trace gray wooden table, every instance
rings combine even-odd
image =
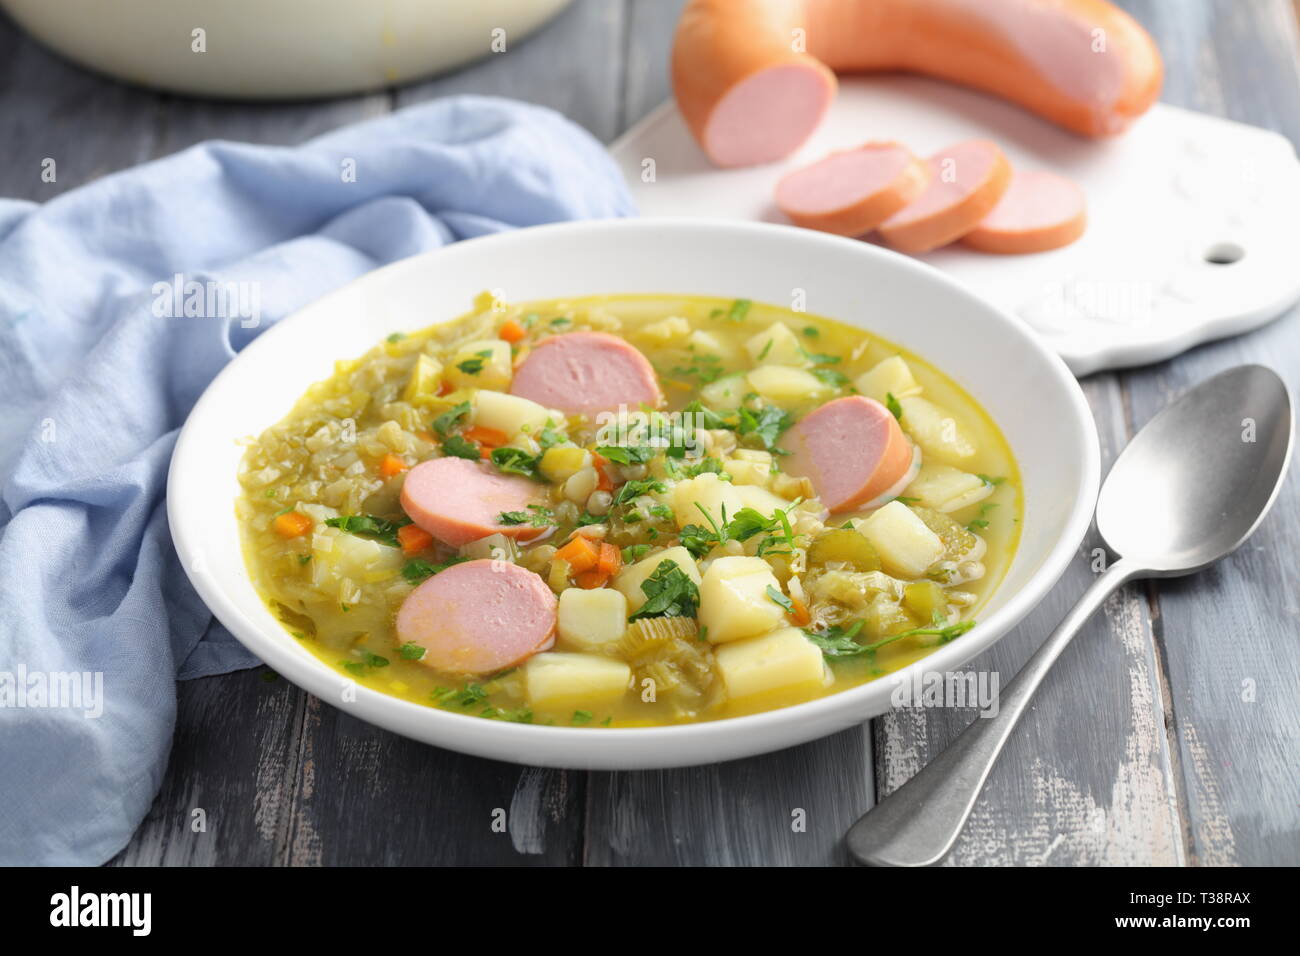
[[[845,861],[840,835],[857,816],[907,779],[971,720],[970,711],[903,710],[827,739],[776,754],[713,766],[662,772],[584,773],[518,767],[437,750],[369,726],[287,684],[257,670],[180,684],[178,727],[166,779],[150,813],[116,864],[825,864]],[[1126,587],[1064,655],[1002,759],[950,861],[954,864],[1297,864],[1300,854],[1300,481],[1292,477],[1265,526],[1241,553],[1196,578]],[[579,0],[554,23],[508,53],[435,80],[381,93],[316,103],[260,105],[195,102],[120,85],[63,63],[0,18],[0,195],[45,199],[100,175],[215,137],[281,145],[428,98],[469,91],[521,98],[557,108],[607,142],[668,96],[665,59],[680,0]],[[1162,47],[1167,66],[1166,101],[1275,129],[1300,143],[1300,94],[1294,9],[1286,0],[1126,0]],[[1105,465],[1154,412],[1184,388],[1230,365],[1260,361],[1279,370],[1295,390],[1300,382],[1300,314],[1294,312],[1266,328],[1138,371],[1090,376],[1083,384],[1100,428]],[[1009,678],[1087,585],[1093,535],[1054,592],[1025,623],[973,664]],[[41,182],[41,159],[59,156],[58,183]],[[207,813],[207,832],[191,832],[196,807]],[[501,809],[508,815],[504,832],[492,826]]]

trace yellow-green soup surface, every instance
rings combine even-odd
[[[964,390],[927,362],[863,330],[826,318],[759,303],[692,296],[623,295],[511,304],[484,293],[465,316],[418,331],[391,336],[360,358],[338,361],[333,377],[312,386],[286,417],[249,444],[241,466],[237,510],[251,579],[285,628],[324,663],[372,689],[456,714],[561,726],[640,727],[724,718],[782,707],[841,691],[899,669],[965,633],[1011,563],[1019,532],[1021,488],[1015,462],[996,424]],[[446,569],[475,558],[509,561],[538,576],[559,599],[554,644],[496,673],[450,673],[431,666],[422,643],[398,638],[394,620],[408,594]],[[809,477],[786,472],[788,428],[825,403],[859,394],[891,411],[915,454],[904,485],[860,506],[829,514]],[[610,333],[635,346],[653,365],[664,400],[609,422],[502,399],[515,371],[546,338],[586,330]],[[450,454],[534,483],[537,495],[525,510],[500,517],[504,530],[455,548],[432,538],[403,511],[400,491],[412,467]]]

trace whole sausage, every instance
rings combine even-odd
[[[906,71],[932,76],[998,95],[1083,136],[1120,134],[1157,99],[1164,74],[1159,52],[1147,32],[1127,13],[1101,0],[690,0],[678,24],[672,56],[673,89],[680,111],[697,142],[717,165],[734,166],[774,161],[791,153],[816,129],[835,89],[832,72]]]

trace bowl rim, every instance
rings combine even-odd
[[[243,348],[209,383],[187,417],[174,448],[167,481],[167,514],[174,545],[189,579],[208,609],[251,653],[297,686],[354,716],[412,739],[479,756],[555,767],[623,769],[697,765],[761,753],[824,736],[873,717],[869,700],[883,684],[892,687],[921,671],[951,671],[990,648],[1025,617],[1056,584],[1090,526],[1100,483],[1100,446],[1094,420],[1083,391],[1063,360],[1022,323],[974,294],[960,282],[926,263],[873,244],[779,224],[679,218],[614,218],[551,223],[466,239],[374,269],[285,316]],[[1080,430],[1080,492],[1069,511],[1061,533],[1023,587],[960,640],[944,645],[902,669],[844,690],[785,707],[745,715],[665,726],[622,728],[571,727],[498,721],[419,704],[353,682],[295,644],[286,629],[273,636],[244,614],[197,558],[196,530],[180,507],[188,468],[202,465],[199,428],[221,399],[225,383],[245,356],[273,347],[281,338],[297,334],[303,316],[349,293],[359,283],[379,285],[460,250],[566,233],[600,232],[609,230],[692,231],[718,234],[778,233],[809,246],[853,244],[861,255],[886,260],[888,268],[911,272],[983,307],[985,320],[999,324],[1038,358],[1067,400]],[[774,743],[761,743],[765,732],[802,723],[828,725],[835,726],[797,739],[776,735]],[[557,759],[534,747],[544,743],[590,752],[584,757]],[[349,688],[353,698],[344,706],[334,692]],[[749,735],[750,744],[736,747],[736,739]],[[662,753],[673,746],[684,747],[679,753]]]

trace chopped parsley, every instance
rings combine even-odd
[[[652,574],[641,583],[641,589],[648,600],[627,620],[664,616],[694,617],[697,612],[700,597],[697,585],[674,561],[666,559],[659,563]]]
[[[855,639],[864,622],[857,620],[846,629],[837,625],[817,631],[805,629],[805,633],[811,641],[821,649],[824,657],[832,662],[871,654],[880,648],[908,637],[917,636],[931,636],[939,638],[938,644],[947,643],[970,630],[975,624],[974,620],[961,621],[948,625],[940,621],[931,626],[912,628],[887,637],[870,644],[860,644]]]
[[[776,588],[769,584],[765,589],[768,598],[788,613],[793,613],[794,609],[791,599]]]
[[[351,515],[328,518],[325,523],[329,526],[357,536],[374,540],[393,547],[398,547],[397,531],[402,527],[411,523],[409,517],[393,521],[372,515]]]
[[[466,375],[478,375],[483,371],[485,360],[491,357],[493,353],[491,349],[475,352],[473,357],[464,360],[456,364],[456,368]]]
[[[430,577],[456,564],[469,560],[468,557],[456,556],[441,564],[433,564],[420,559],[413,559],[405,564],[401,572],[404,578],[412,584],[418,584]]]
[[[1005,482],[1006,478],[1004,477],[991,477],[981,473],[977,473],[976,477],[980,479],[984,484],[991,487],[995,487]]]
[[[539,505],[528,505],[528,511],[513,511],[500,513],[499,519],[502,524],[509,526],[514,526],[526,524],[535,527],[546,527],[554,523],[554,513],[549,509]]]
[[[821,365],[836,364],[842,361],[841,356],[825,353],[815,353],[807,351],[801,345],[800,350],[804,357],[815,365]]]
[[[421,660],[427,652],[426,648],[413,642],[406,642],[399,647],[399,654],[402,659],[407,660]]]
[[[725,314],[726,320],[734,322],[743,322],[746,318],[752,306],[752,300],[746,299],[735,299]]]
[[[811,370],[811,374],[824,384],[834,388],[841,388],[849,382],[849,377],[833,369],[823,368],[815,368]]]
[[[815,326],[804,326],[801,333],[807,337],[814,338],[820,336],[820,332]]]
[[[628,502],[642,495],[650,493],[661,493],[667,490],[666,485],[661,481],[652,477],[625,482],[619,489],[612,503],[616,505]]]
[[[756,441],[766,450],[773,450],[782,432],[792,424],[791,416],[783,410],[774,406],[766,406],[758,410],[742,407],[738,411],[738,419],[736,429],[738,436]]]
[[[500,447],[492,450],[490,456],[492,463],[503,473],[514,474],[535,479],[538,478],[538,466],[540,462],[540,456],[534,456],[519,448],[507,447]]]
[[[892,392],[887,392],[885,404],[887,408],[896,419],[901,421],[903,414],[903,410],[901,404]]]
[[[437,434],[445,438],[458,423],[467,416],[471,409],[471,404],[467,401],[458,404],[436,417],[432,427]]]
[[[481,454],[478,446],[460,435],[452,435],[445,440],[441,446],[444,456],[452,456],[475,461],[480,460]]]
[[[609,461],[622,465],[642,464],[647,462],[656,454],[656,449],[649,446],[637,445],[635,446],[600,446],[596,447],[596,453]]]
[[[575,710],[571,718],[571,723],[575,725],[583,725],[591,722],[594,716],[590,711],[582,710]]]

